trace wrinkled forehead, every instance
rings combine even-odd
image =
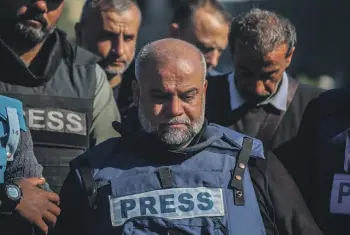
[[[131,9],[126,10],[122,12],[118,12],[112,9],[109,9],[111,10],[101,12],[100,15],[102,20],[105,27],[113,29],[119,25],[123,25],[128,28],[137,30],[139,26],[139,22],[137,13],[132,11]]]
[[[170,84],[182,87],[185,86],[195,85],[202,84],[204,73],[203,69],[200,68],[204,67],[196,61],[192,60],[188,58],[165,58],[161,59],[156,59],[150,60],[140,66],[140,79],[141,83],[145,83],[147,87],[156,87],[163,86],[167,84],[170,85]]]

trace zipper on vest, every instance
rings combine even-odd
[[[220,219],[216,218],[212,218],[213,222],[219,226],[221,231],[225,234],[223,235],[229,235],[229,229],[222,223]]]

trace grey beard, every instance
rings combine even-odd
[[[24,24],[20,22],[16,24],[16,31],[19,35],[23,36],[23,39],[29,43],[36,44],[37,44],[45,40],[54,30],[55,29],[49,30],[44,30],[41,28],[35,28],[28,26],[24,25]]]
[[[196,122],[191,125],[189,119],[182,118],[177,117],[170,120],[170,123],[175,123],[179,122],[182,123],[186,122],[189,128],[180,130],[176,128],[169,127],[163,130],[159,130],[158,128],[153,126],[149,120],[147,119],[140,104],[138,110],[138,116],[141,127],[143,131],[149,134],[156,134],[163,143],[171,148],[179,148],[189,143],[201,130],[204,123],[204,119],[205,109],[203,104],[203,109],[201,117]]]
[[[130,66],[134,58],[135,54],[135,51],[134,53],[131,62],[126,63],[124,69],[120,71],[119,71],[115,69],[108,69],[108,66],[107,66],[104,68],[103,68],[105,72],[107,75],[107,77],[113,77],[119,75],[121,76]]]

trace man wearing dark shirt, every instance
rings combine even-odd
[[[300,163],[295,166],[294,171],[299,173],[295,179],[315,220],[325,235],[341,235],[350,234],[350,144],[350,114],[349,110],[350,96],[350,86],[345,88],[337,89],[324,92],[317,98],[311,101],[308,106],[303,117],[297,137],[297,147],[291,150],[295,156],[295,161]]]
[[[317,96],[322,90],[312,86],[300,84],[285,72],[292,61],[296,42],[296,32],[294,26],[286,19],[272,12],[259,9],[253,9],[248,12],[241,14],[232,21],[229,41],[229,45],[234,64],[234,72],[208,78],[207,105],[207,117],[209,121],[231,128],[237,131],[257,138],[263,141],[265,148],[272,149],[288,170],[294,164],[293,157],[288,155],[288,149],[296,135],[303,113],[309,101]],[[294,173],[290,172],[294,178]]]

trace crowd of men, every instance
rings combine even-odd
[[[144,234],[303,235],[350,235],[350,112],[346,109],[350,96],[349,87],[327,91],[300,83],[288,75],[287,69],[292,62],[297,42],[296,29],[289,20],[273,12],[256,8],[232,17],[217,0],[187,0],[175,10],[169,26],[169,37],[146,44],[135,57],[138,32],[142,24],[142,13],[136,2],[131,0],[87,0],[82,10],[80,21],[75,24],[76,44],[69,41],[65,33],[55,27],[64,9],[64,0],[1,0],[0,5],[0,55],[2,59],[0,82],[0,142],[0,234],[47,234],[51,235]],[[232,57],[232,72],[222,74],[215,70],[222,53],[227,47]]]

